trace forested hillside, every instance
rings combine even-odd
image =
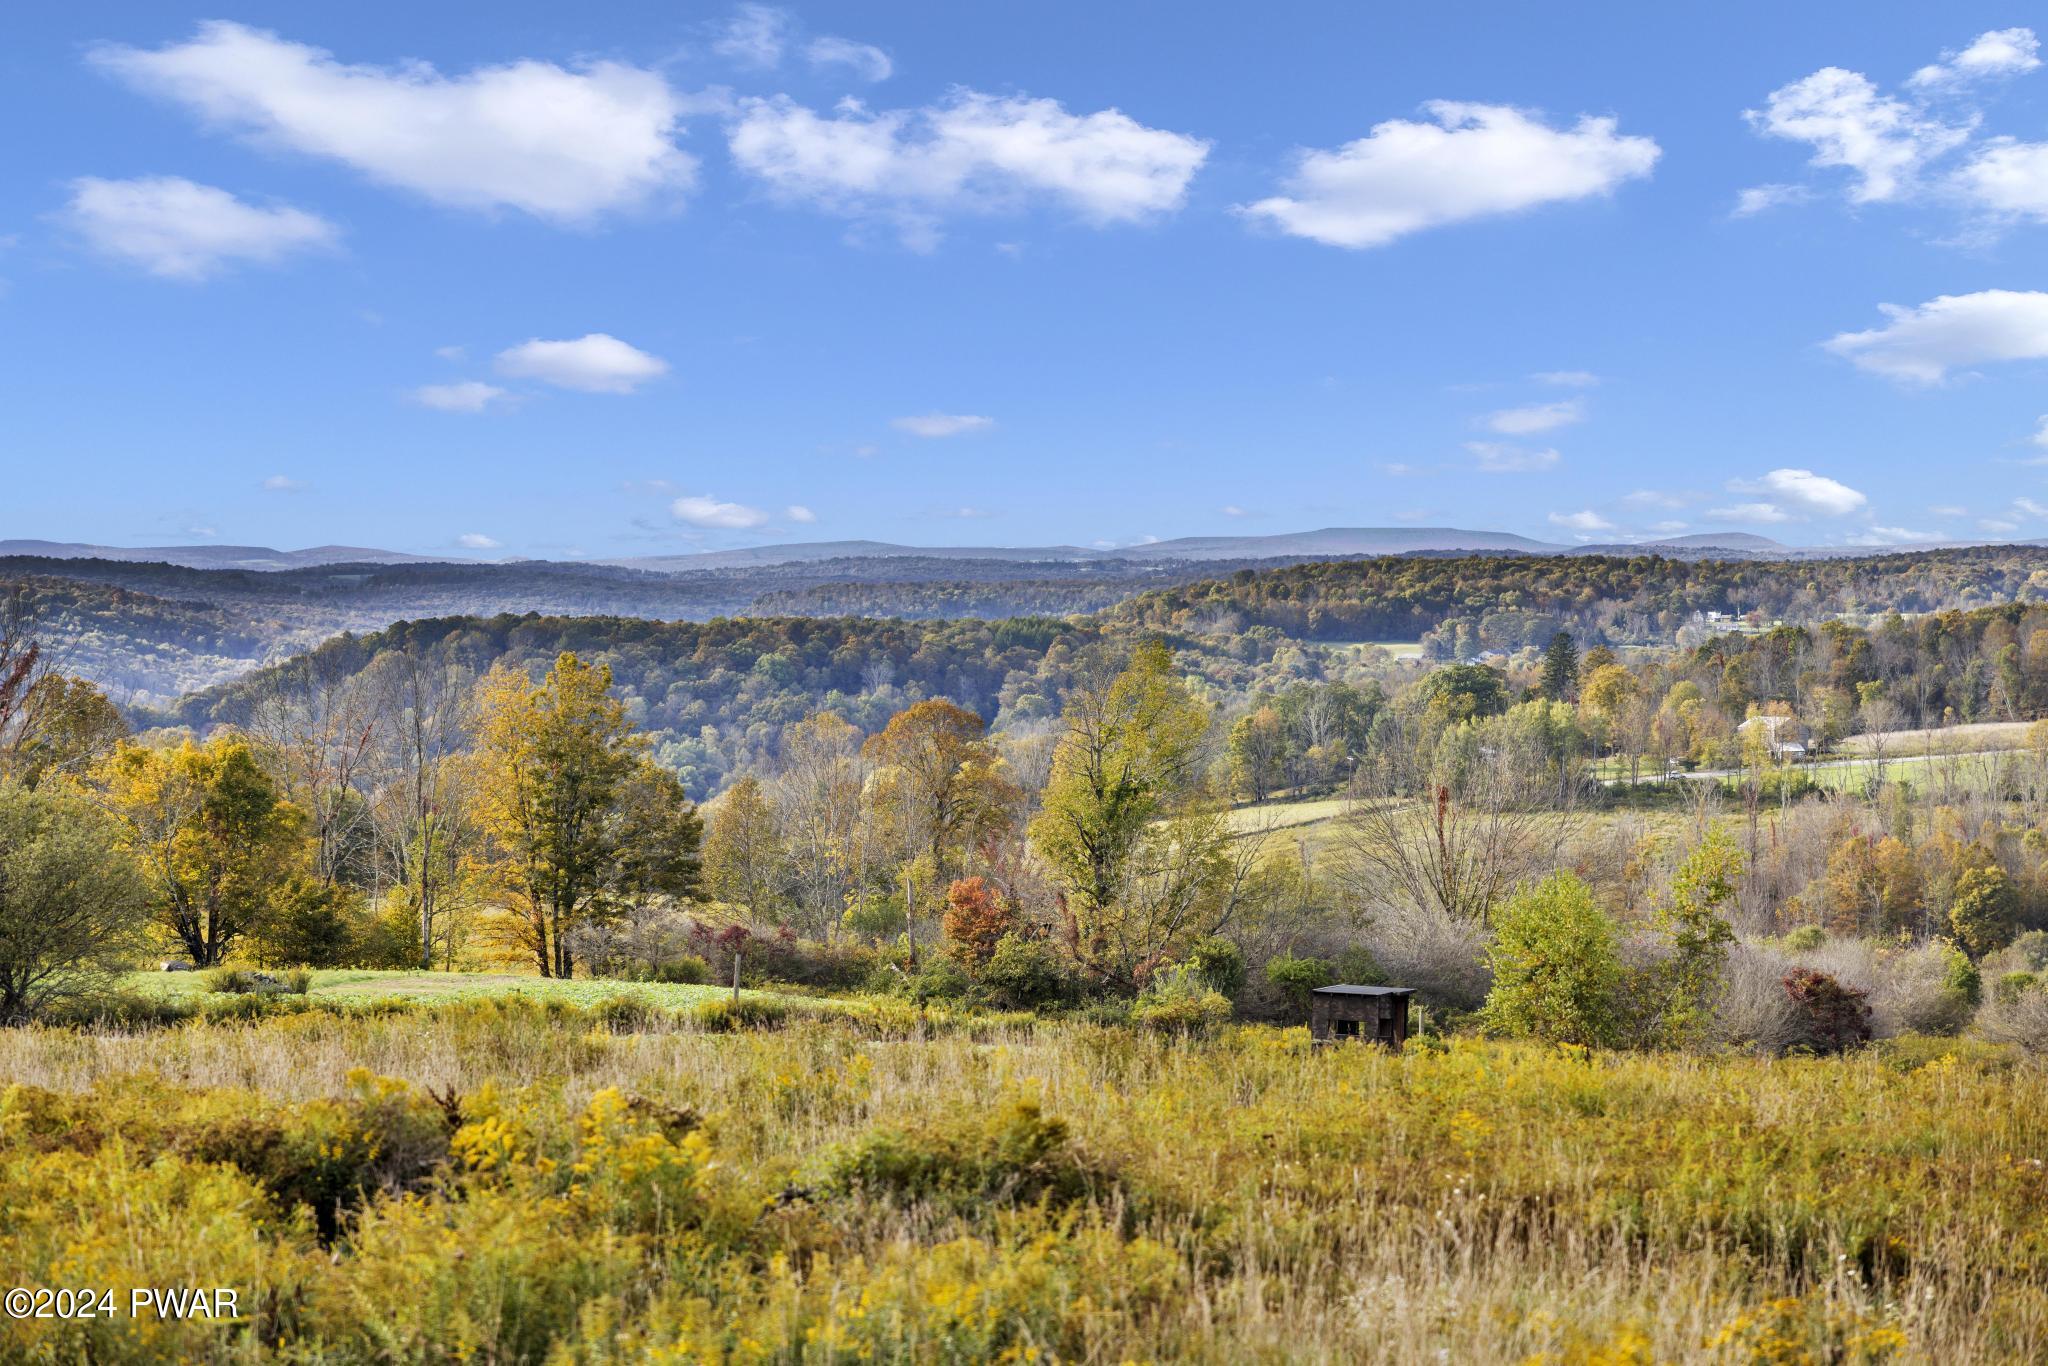
[[[1671,644],[1696,613],[1715,611],[1802,622],[1893,612],[1918,613],[2048,596],[2048,547],[2008,545],[1829,560],[1769,561],[1681,560],[1656,557],[1422,557],[1298,565],[1261,574],[1239,573],[1148,592],[1108,612],[1110,622],[1143,628],[1203,632],[1266,626],[1309,640],[1417,640],[1438,632],[1443,655],[1543,643],[1563,625],[1590,639],[1622,643]]]
[[[191,569],[168,564],[0,557],[0,594],[20,588],[36,607],[45,637],[64,646],[71,668],[132,703],[157,704],[299,653],[340,632],[374,632],[401,620],[532,612],[562,616],[625,616],[664,620],[706,620],[719,615],[856,615],[916,618],[998,618],[1090,612],[1151,588],[1220,572],[1217,561],[1059,564],[929,557],[853,558],[675,573],[578,563],[327,565],[281,571]],[[1246,562],[1267,568],[1293,561]]]
[[[476,675],[500,660],[539,671],[566,650],[609,667],[634,723],[652,734],[657,758],[681,777],[694,796],[716,791],[730,774],[771,760],[785,728],[820,710],[832,710],[868,733],[905,705],[927,697],[945,697],[985,717],[1015,726],[1052,717],[1075,654],[1104,635],[1095,623],[1037,618],[919,623],[859,618],[720,618],[706,623],[662,622],[612,617],[507,616],[410,621],[370,636],[338,636],[307,655],[139,714],[142,724],[246,724],[263,699],[280,690],[320,685],[366,673],[384,655],[408,653]],[[1181,662],[1217,699],[1246,692],[1265,678],[1301,674],[1305,663],[1283,641],[1246,639],[1228,647],[1189,643]]]

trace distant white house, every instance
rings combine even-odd
[[[1796,718],[1770,715],[1759,715],[1747,719],[1736,729],[1745,737],[1760,736],[1773,757],[1794,761],[1802,760],[1807,756],[1811,740],[1810,731],[1806,724]]]

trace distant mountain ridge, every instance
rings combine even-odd
[[[34,539],[0,539],[0,556],[22,556],[58,559],[91,559],[135,563],[163,563],[198,569],[286,570],[342,563],[400,564],[437,562],[436,557],[369,548],[330,545],[286,552],[267,547],[212,545],[128,548],[81,543],[65,543]]]
[[[864,539],[789,543],[728,549],[557,562],[423,555],[366,547],[328,545],[297,550],[222,545],[123,547],[29,539],[0,540],[0,556],[169,564],[185,568],[285,571],[341,564],[411,565],[440,563],[475,566],[544,563],[578,564],[669,575],[875,559],[959,560],[1085,567],[1216,560],[1306,559],[1455,554],[1665,556],[1673,558],[1794,559],[1854,557],[1906,550],[1946,549],[1992,542],[1960,541],[1900,546],[1852,545],[1793,547],[1761,535],[1739,532],[1698,533],[1637,542],[1561,544],[1503,532],[1444,527],[1333,527],[1310,531],[1242,536],[1190,536],[1116,547],[1044,546],[918,546]]]

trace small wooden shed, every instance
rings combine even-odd
[[[1373,1042],[1399,1052],[1409,1034],[1409,1002],[1414,993],[1413,988],[1338,984],[1314,989],[1310,1032],[1315,1042]]]

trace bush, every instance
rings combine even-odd
[[[1230,1000],[1214,990],[1192,987],[1153,997],[1142,998],[1132,1006],[1130,1017],[1132,1023],[1159,1033],[1182,1036],[1203,1036],[1230,1022],[1233,1012]]]
[[[1018,1100],[990,1114],[915,1127],[880,1127],[826,1157],[822,1185],[833,1194],[878,1196],[902,1203],[937,1202],[971,1215],[992,1204],[1068,1204],[1106,1191],[1114,1182],[1113,1174],[1078,1148],[1063,1121],[1045,1116],[1035,1101]]]
[[[947,890],[947,905],[941,925],[948,952],[972,968],[986,963],[1004,936],[1015,931],[1018,917],[1014,905],[980,876],[955,880]]]
[[[310,994],[313,983],[314,975],[311,969],[304,967],[299,967],[288,970],[281,974],[282,988],[286,992],[302,996]]]
[[[1530,1037],[1585,1046],[1613,1046],[1620,1032],[1620,996],[1624,983],[1616,926],[1594,903],[1587,885],[1569,873],[1557,872],[1535,886],[1519,889],[1495,915],[1495,940],[1489,955],[1494,981],[1482,1011],[1487,1032],[1510,1037]]]
[[[2026,974],[2012,974],[2002,979],[1990,1002],[1978,1013],[1978,1028],[1985,1038],[1998,1042],[2014,1044],[2034,1055],[2048,1055],[2048,987],[2036,979],[2006,985],[2015,977],[2030,977]]]
[[[1076,982],[1058,952],[1043,940],[1022,938],[1012,932],[1002,937],[980,975],[980,984],[994,1003],[1011,1009],[1040,1010],[1068,1002],[1078,995]]]
[[[2017,930],[2018,896],[2003,868],[1991,863],[1965,868],[1956,878],[1949,911],[1949,919],[1958,943],[1975,958],[2003,947],[2014,939]]]
[[[2030,971],[2004,973],[1995,984],[1992,998],[1995,1004],[2010,1005],[2018,1001],[2025,992],[2038,988],[2042,980],[2038,974]]]
[[[199,976],[204,990],[210,993],[240,995],[282,992],[288,989],[284,980],[270,973],[246,968],[217,967],[206,971]]]
[[[1830,975],[1811,968],[1798,967],[1783,977],[1784,988],[1806,1026],[1807,1046],[1821,1052],[1841,1052],[1871,1040],[1870,1010],[1864,1001],[1865,993],[1843,985]]]
[[[1196,941],[1182,966],[1206,987],[1227,997],[1235,997],[1242,989],[1246,980],[1246,966],[1242,952],[1236,944],[1219,936],[1210,936]]]
[[[1267,981],[1280,990],[1289,1002],[1295,1019],[1304,1021],[1309,1015],[1315,989],[1335,983],[1337,979],[1331,965],[1320,958],[1288,955],[1274,958],[1267,963],[1265,973]]]
[[[791,1008],[781,1002],[744,996],[736,1001],[726,995],[695,1006],[690,1017],[699,1028],[710,1033],[725,1033],[779,1028],[790,1020]]]
[[[1788,950],[1796,952],[1805,952],[1819,949],[1827,943],[1828,937],[1825,929],[1818,925],[1807,925],[1795,928],[1783,936],[1780,942]]]
[[[950,956],[932,956],[925,961],[918,972],[906,979],[906,988],[911,998],[921,1005],[935,1001],[963,1001],[973,988],[974,983],[960,963]]]

